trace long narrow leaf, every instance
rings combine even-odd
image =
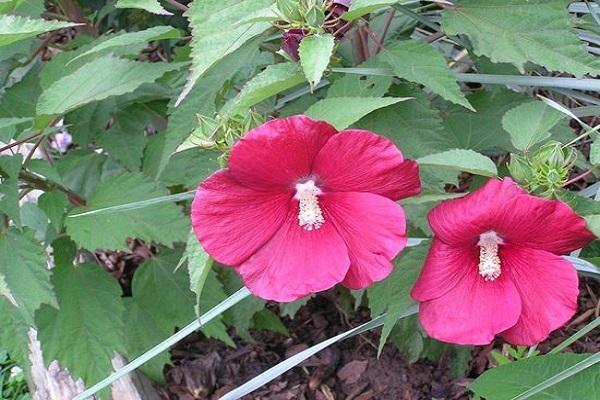
[[[555,347],[548,354],[555,354],[560,352],[579,339],[584,336],[591,331],[600,326],[600,317],[597,317],[583,328]]]
[[[146,352],[128,364],[113,373],[105,379],[96,384],[75,397],[73,400],[83,400],[89,398],[99,391],[108,386],[123,376],[133,371],[145,363],[159,354],[165,351],[204,325],[236,304],[250,295],[250,291],[244,287],[207,312],[167,339]]]
[[[250,393],[260,387],[270,382],[292,368],[298,365],[315,354],[333,344],[360,334],[378,327],[384,324],[385,320],[385,314],[366,323],[322,342],[292,356],[228,393],[218,400],[236,400]],[[400,318],[407,317],[416,314],[418,310],[418,306],[414,305],[401,314]]]
[[[514,397],[510,400],[525,400],[536,394],[541,392],[550,387],[600,362],[600,352],[592,355],[580,362],[547,379],[517,396]]]

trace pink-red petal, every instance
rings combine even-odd
[[[310,176],[314,159],[317,154],[329,139],[338,132],[334,127],[322,121],[316,121],[304,116],[299,115],[283,119],[274,119],[250,131],[234,145],[229,158],[229,168],[233,176],[244,185],[257,190],[275,191],[292,188],[298,180]]]
[[[502,260],[504,267],[510,274],[519,292],[522,304],[522,310],[521,315],[516,325],[501,334],[509,342],[516,345],[533,345],[545,340],[552,331],[562,326],[573,316],[577,309],[577,299],[579,294],[577,273],[571,264],[563,258],[542,250],[538,250],[517,246],[507,246],[501,253]]]
[[[220,170],[207,179],[199,186],[192,204],[191,217],[193,229],[202,246],[212,258],[223,264],[234,266],[243,262],[268,241],[281,226],[288,213],[293,193],[289,192],[274,193],[270,192],[258,192],[241,185],[232,177],[228,170]]]
[[[391,272],[393,267],[391,261],[406,245],[406,221],[404,212],[401,206],[387,198],[370,193],[350,192],[326,193],[322,198],[322,203],[325,213],[325,220],[334,224],[339,234],[344,240],[348,248],[351,264],[350,268],[343,282],[344,285],[352,289],[359,289],[368,287],[373,283],[386,278]]]
[[[484,345],[493,341],[495,335],[510,328],[516,324],[521,313],[521,299],[515,285],[509,275],[504,273],[494,281],[486,281],[478,274],[477,263],[469,266],[466,274],[452,289],[440,297],[420,303],[419,321],[428,335],[438,340],[451,343],[466,345]]]
[[[593,234],[586,228],[584,220],[580,217],[566,204],[557,200],[546,200],[530,195],[510,179],[506,178],[503,180],[491,179],[481,188],[461,198],[445,201],[433,209],[427,217],[435,235],[444,242],[454,245],[472,245],[477,243],[480,234],[490,230],[496,232],[507,242],[540,249],[559,254],[564,254],[584,246],[593,240]]]
[[[308,231],[298,225],[298,201],[293,201],[286,220],[270,241],[240,266],[237,270],[241,275],[245,284],[256,296],[269,300],[284,302],[290,302],[311,294],[329,289],[344,279],[350,265],[350,261],[346,245],[331,222],[327,221],[318,229]]]
[[[314,165],[314,172],[322,181],[325,190],[335,192],[368,192],[381,195],[396,201],[420,193],[420,184],[418,166],[413,160],[405,160],[401,152],[389,139],[364,130],[346,130],[332,137],[324,146],[316,157]]]
[[[442,296],[454,288],[468,274],[470,270],[478,268],[479,258],[479,251],[476,246],[462,247],[456,247],[448,245],[434,237],[423,267],[418,278],[413,287],[411,295],[414,299],[420,302],[431,300]]]

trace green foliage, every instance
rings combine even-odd
[[[579,77],[587,73],[600,74],[600,64],[597,59],[585,51],[584,47],[571,28],[565,0],[506,0],[500,4],[492,0],[461,0],[457,7],[446,10],[443,15],[443,30],[449,35],[466,34],[472,42],[475,54],[488,56],[495,63],[507,62],[515,65],[523,72],[525,63],[532,62],[543,66],[551,70],[571,73]]]
[[[158,0],[118,0],[114,7],[121,8],[131,8],[142,9],[154,14],[163,15],[172,15],[172,13],[168,11],[163,8]]]
[[[497,367],[486,372],[470,385],[470,389],[477,394],[491,400],[505,400],[513,399],[520,394],[549,378],[586,359],[587,355],[571,354],[554,354],[527,358]],[[590,399],[598,397],[598,386],[600,382],[600,369],[592,367],[582,371],[578,374],[545,389],[531,398],[535,399],[558,398],[573,398]]]
[[[156,205],[139,209],[126,209],[106,215],[86,214],[86,213],[104,208],[132,202],[155,198],[166,194],[165,190],[140,174],[126,173],[105,180],[97,185],[92,191],[85,207],[73,209],[66,220],[66,228],[70,235],[79,246],[89,249],[126,249],[125,240],[129,237],[136,237],[171,246],[174,242],[186,240],[189,229],[189,224],[177,205],[169,203]]]
[[[563,114],[550,107],[542,102],[530,102],[518,106],[508,111],[502,119],[502,126],[510,134],[512,143],[516,148],[522,151],[526,151],[536,144],[549,138],[551,135],[550,131],[564,116]]]
[[[344,19],[349,21],[354,20],[366,14],[368,14],[383,7],[399,2],[399,0],[353,0],[350,5],[349,9],[343,16]]]
[[[419,165],[428,166],[439,167],[452,170],[469,172],[474,174],[493,177],[497,175],[497,168],[493,161],[487,157],[471,150],[454,149],[443,152],[425,156],[418,159]]]
[[[59,29],[75,26],[78,24],[60,21],[50,21],[39,19],[34,19],[25,17],[10,15],[0,15],[0,47],[8,45],[15,42],[30,38],[42,33]]]
[[[300,64],[309,83],[312,89],[320,82],[324,72],[328,65],[334,49],[335,41],[333,35],[322,35],[312,35],[305,38],[300,42],[299,49]]]

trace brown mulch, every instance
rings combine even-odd
[[[468,383],[496,363],[490,355],[491,350],[502,351],[503,343],[499,340],[492,345],[474,348],[467,377],[455,378],[442,361],[438,364],[423,360],[409,366],[393,345],[386,345],[381,357],[377,358],[378,333],[370,332],[331,346],[266,386],[245,397],[244,400],[331,400],[335,399],[364,400],[468,399]],[[166,372],[167,383],[163,389],[163,399],[180,400],[216,399],[293,354],[370,319],[367,309],[361,308],[349,321],[332,300],[332,296],[317,296],[301,309],[293,320],[288,321],[289,337],[270,332],[253,332],[255,343],[247,343],[236,338],[237,348],[233,349],[218,341],[207,339],[200,334],[193,335],[172,350],[173,365]],[[582,279],[579,312],[569,325],[553,333],[549,339],[539,345],[538,349],[545,353],[591,321],[599,312],[600,283],[591,279]],[[597,329],[570,346],[568,352],[600,352],[600,330]]]

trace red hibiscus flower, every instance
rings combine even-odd
[[[560,327],[573,316],[577,308],[578,276],[571,264],[560,256],[587,245],[593,238],[584,221],[567,205],[561,201],[541,199],[530,195],[510,179],[498,180],[492,179],[482,188],[462,198],[443,202],[431,211],[427,218],[435,236],[422,271],[412,291],[412,297],[421,303],[419,318],[424,329],[430,336],[445,342],[479,345],[489,344],[497,333],[510,343],[518,345],[533,345],[547,338],[550,332]]]
[[[192,225],[198,239],[209,255],[219,262],[234,267],[254,294],[266,299],[281,301],[292,301],[312,293],[328,289],[340,282],[351,288],[363,288],[388,276],[392,269],[391,261],[406,245],[405,219],[404,210],[394,201],[420,193],[420,186],[417,163],[405,159],[395,145],[385,138],[364,130],[348,130],[340,132],[325,122],[315,121],[302,115],[289,118],[272,120],[247,133],[231,150],[228,168],[218,171],[201,183],[192,206]]]

